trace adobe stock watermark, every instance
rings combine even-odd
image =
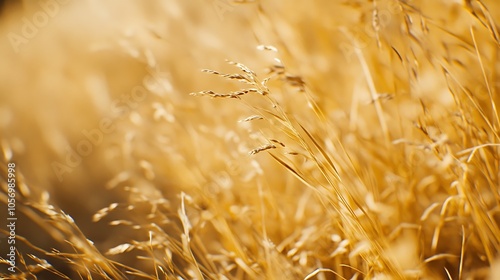
[[[380,30],[388,26],[393,21],[393,16],[402,12],[401,2],[392,0],[387,7],[381,10],[375,8],[372,15],[372,21],[367,22],[357,29],[358,32],[355,34],[345,34],[350,36],[351,42],[344,42],[340,43],[339,47],[348,61],[351,61],[351,57],[356,53],[356,51],[367,47],[376,40],[378,41],[379,39],[378,35]],[[409,0],[406,2],[411,2],[414,0]]]
[[[60,182],[63,182],[63,175],[71,172],[82,163],[83,159],[91,154],[95,147],[99,146],[103,141],[105,136],[115,131],[115,121],[126,118],[128,113],[138,108],[143,101],[147,98],[149,92],[144,85],[150,85],[152,82],[161,85],[165,74],[160,72],[158,68],[153,69],[148,68],[148,74],[144,77],[142,85],[135,86],[128,94],[124,94],[112,101],[110,111],[114,117],[105,117],[101,118],[96,127],[90,130],[83,129],[81,132],[83,138],[78,141],[74,147],[67,147],[66,155],[63,162],[53,161],[51,164],[52,169]]]
[[[212,6],[218,17],[221,21],[224,20],[224,15],[228,12],[233,11],[235,7],[235,4],[229,0],[212,0]]]
[[[16,224],[17,220],[16,211],[16,164],[10,161],[7,165],[8,198],[7,203],[7,216],[6,220],[7,228],[9,233],[7,242],[8,246],[8,252],[5,259],[9,265],[8,269],[11,273],[15,273],[16,263]]]
[[[480,99],[482,99],[486,100],[490,99],[490,95],[493,95],[495,91],[493,90],[496,89],[500,89],[500,81],[490,81],[488,85],[486,85],[483,83],[479,83],[477,84],[472,92],[472,94]]]
[[[23,17],[21,21],[22,23],[19,32],[10,32],[6,35],[15,53],[19,53],[21,46],[29,43],[32,39],[36,37],[40,30],[48,25],[51,19],[56,17],[59,13],[62,6],[67,4],[70,0],[44,0],[39,2],[40,9],[36,12],[30,17]]]

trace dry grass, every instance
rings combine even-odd
[[[7,162],[16,162],[17,188],[17,272],[9,274],[7,261],[0,263],[0,278],[11,279],[496,279],[500,270],[500,115],[499,3],[492,1],[303,1],[292,4],[283,0],[267,1],[119,1],[83,1],[55,2],[59,10],[16,51],[9,38],[0,43],[3,62],[0,68],[0,145],[2,153],[0,205],[3,218],[7,207]],[[11,32],[23,33],[21,27],[49,1],[8,3],[0,15],[0,32],[7,39]],[[2,259],[6,257],[5,239],[0,239]]]

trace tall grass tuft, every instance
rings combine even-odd
[[[495,279],[500,270],[500,114],[499,4],[494,1],[295,1],[210,1],[92,2],[71,2],[59,6],[56,14],[14,53],[9,39],[0,44],[0,52],[7,62],[0,67],[0,150],[2,156],[0,206],[8,208],[7,162],[16,162],[17,262],[13,274],[1,245],[0,279]],[[22,5],[8,2],[0,14],[0,33],[6,36],[21,29],[46,3],[22,1]],[[81,154],[84,140],[90,144],[90,153]],[[1,227],[2,236],[10,232]]]

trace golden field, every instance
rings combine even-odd
[[[500,32],[500,1],[391,0],[355,1],[216,0],[112,1],[41,0],[37,1],[4,1],[0,16],[0,175],[0,258],[0,279],[500,279]]]

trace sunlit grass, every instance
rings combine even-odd
[[[14,275],[0,271],[8,279],[186,279],[489,279],[496,279],[500,246],[500,177],[499,56],[500,39],[497,27],[500,8],[496,2],[404,1],[389,0],[366,2],[319,1],[295,3],[277,1],[211,1],[138,4],[134,2],[68,3],[15,54],[8,39],[0,47],[7,63],[0,68],[4,82],[0,87],[1,145],[4,162],[17,162],[18,264]],[[23,24],[23,17],[29,18],[42,7],[23,1],[24,6],[7,6],[2,15],[2,33],[8,34]],[[1,205],[7,202],[6,180],[2,180]]]

